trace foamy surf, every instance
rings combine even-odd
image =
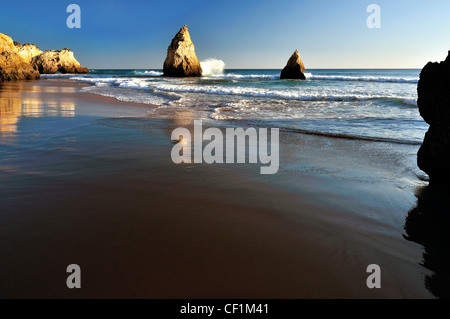
[[[407,144],[416,144],[423,139],[427,126],[420,117],[417,107],[417,83],[420,70],[307,70],[306,81],[279,80],[280,70],[226,70],[224,61],[216,59],[209,59],[202,61],[205,76],[198,78],[163,78],[161,70],[96,70],[87,75],[54,75],[48,77],[63,77],[93,85],[83,88],[83,91],[110,97],[123,101],[155,105],[160,107],[151,113],[165,117],[175,114],[187,114],[191,117],[206,120],[257,123],[261,122],[297,132],[313,132],[327,136],[361,137],[368,140]]]
[[[379,82],[402,83],[406,83],[417,84],[419,79],[417,78],[410,78],[392,77],[380,76],[382,77],[372,76],[363,76],[359,77],[355,76],[349,76],[327,75],[315,75],[311,73],[305,73],[306,78],[309,80],[315,80],[338,81],[350,81],[373,82]]]
[[[113,98],[120,101],[144,104],[155,105],[163,105],[168,103],[174,100],[167,96],[165,97],[154,94],[149,94],[145,92],[141,92],[127,88],[112,88],[108,86],[100,85],[95,86],[91,86],[82,88],[81,91],[83,92],[101,95],[102,96]]]
[[[198,93],[216,95],[232,95],[248,97],[255,97],[276,99],[285,100],[312,101],[339,101],[343,102],[360,101],[366,101],[378,99],[393,99],[406,102],[409,104],[413,103],[413,99],[406,99],[401,96],[377,94],[372,95],[368,94],[341,94],[336,92],[324,91],[314,91],[316,92],[307,91],[289,90],[281,91],[258,88],[226,87],[219,87],[211,85],[197,85],[181,86],[174,84],[155,84],[153,87],[161,91],[184,93]]]
[[[163,75],[163,72],[157,71],[136,70],[131,73],[133,73],[138,76],[151,76],[158,77]]]

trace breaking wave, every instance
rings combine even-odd
[[[200,63],[203,71],[202,75],[205,76],[220,76],[224,74],[225,65],[224,61],[216,59],[206,59],[208,60],[201,61]]]

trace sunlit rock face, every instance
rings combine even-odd
[[[8,36],[4,34],[0,33],[0,81],[27,80],[39,79],[40,75],[30,64],[23,60],[18,52],[19,51],[15,45],[13,40]]]
[[[38,47],[33,44],[26,44],[22,45],[18,42],[14,42],[9,36],[0,33],[0,80],[6,81],[27,79],[28,80],[41,78],[39,74],[53,74],[57,72],[66,73],[88,73],[89,71],[86,67],[82,67],[79,62],[75,59],[73,52],[69,49],[65,49],[56,51],[52,50],[42,52]]]
[[[41,54],[42,54],[42,51],[37,47],[33,44],[32,44],[26,43],[28,44],[21,45],[19,49],[18,47],[18,53],[21,59],[26,62],[29,63],[31,63],[32,58]]]
[[[421,115],[430,126],[429,130],[426,134],[422,145],[418,153],[418,167],[428,174],[430,178],[430,183],[437,184],[447,184],[450,177],[450,50],[449,54],[445,61],[438,63],[428,63],[421,72],[418,87],[418,106]]]
[[[195,53],[195,47],[191,40],[187,25],[184,25],[173,39],[167,51],[167,56],[164,63],[163,70],[164,76],[175,77],[200,77],[202,74],[202,69]]]
[[[48,50],[37,56],[33,57],[31,61],[31,65],[42,74],[53,74],[57,72],[66,73],[87,73],[89,72],[88,68],[81,66],[79,62],[75,58],[73,52],[69,49],[65,49],[61,50]]]
[[[303,63],[300,57],[299,51],[297,49],[293,54],[288,61],[286,66],[285,67],[282,71],[280,77],[282,79],[298,79],[305,80],[306,78],[304,74],[305,72],[305,68]]]
[[[17,48],[15,47],[14,42],[11,37],[10,37],[5,34],[0,33],[0,50],[1,52],[8,51],[12,51],[17,52]]]

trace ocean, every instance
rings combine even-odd
[[[202,64],[204,76],[200,78],[170,78],[162,77],[162,71],[154,69],[142,70],[92,70],[88,75],[64,75],[60,74],[43,76],[52,78],[61,77],[89,83],[93,85],[83,88],[82,91],[114,98],[123,101],[157,105],[159,107],[148,111],[150,115],[161,117],[178,112],[206,121],[223,121],[259,127],[277,127],[285,131],[357,139],[372,140],[414,145],[420,145],[428,126],[420,116],[417,106],[417,86],[420,69],[306,69],[307,80],[279,80],[280,70],[260,69],[262,70],[224,69],[219,60],[207,65]]]

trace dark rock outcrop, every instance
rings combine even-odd
[[[35,56],[31,59],[31,65],[42,74],[53,74],[57,72],[66,73],[76,73],[81,74],[89,72],[88,68],[82,67],[78,61],[74,57],[73,53],[70,49],[56,50],[49,50],[44,52],[39,55]]]
[[[14,44],[13,40],[8,36],[0,33],[0,81],[27,80],[39,79],[40,77],[39,73],[28,63],[22,59],[18,52],[18,50]]]
[[[202,69],[199,61],[196,56],[194,44],[192,42],[188,31],[188,27],[185,25],[177,34],[173,39],[167,51],[167,56],[164,63],[163,70],[164,76],[175,77],[198,77],[202,75]]]
[[[288,61],[286,66],[285,67],[282,71],[280,77],[280,79],[298,79],[305,80],[306,78],[304,74],[305,72],[305,68],[303,63],[300,57],[298,50],[296,50],[293,54]]]
[[[439,184],[447,184],[450,177],[450,50],[449,54],[445,61],[438,63],[429,63],[423,68],[418,85],[418,106],[421,115],[430,126],[429,130],[426,134],[422,145],[418,153],[418,167],[428,174],[430,178],[430,183]]]

